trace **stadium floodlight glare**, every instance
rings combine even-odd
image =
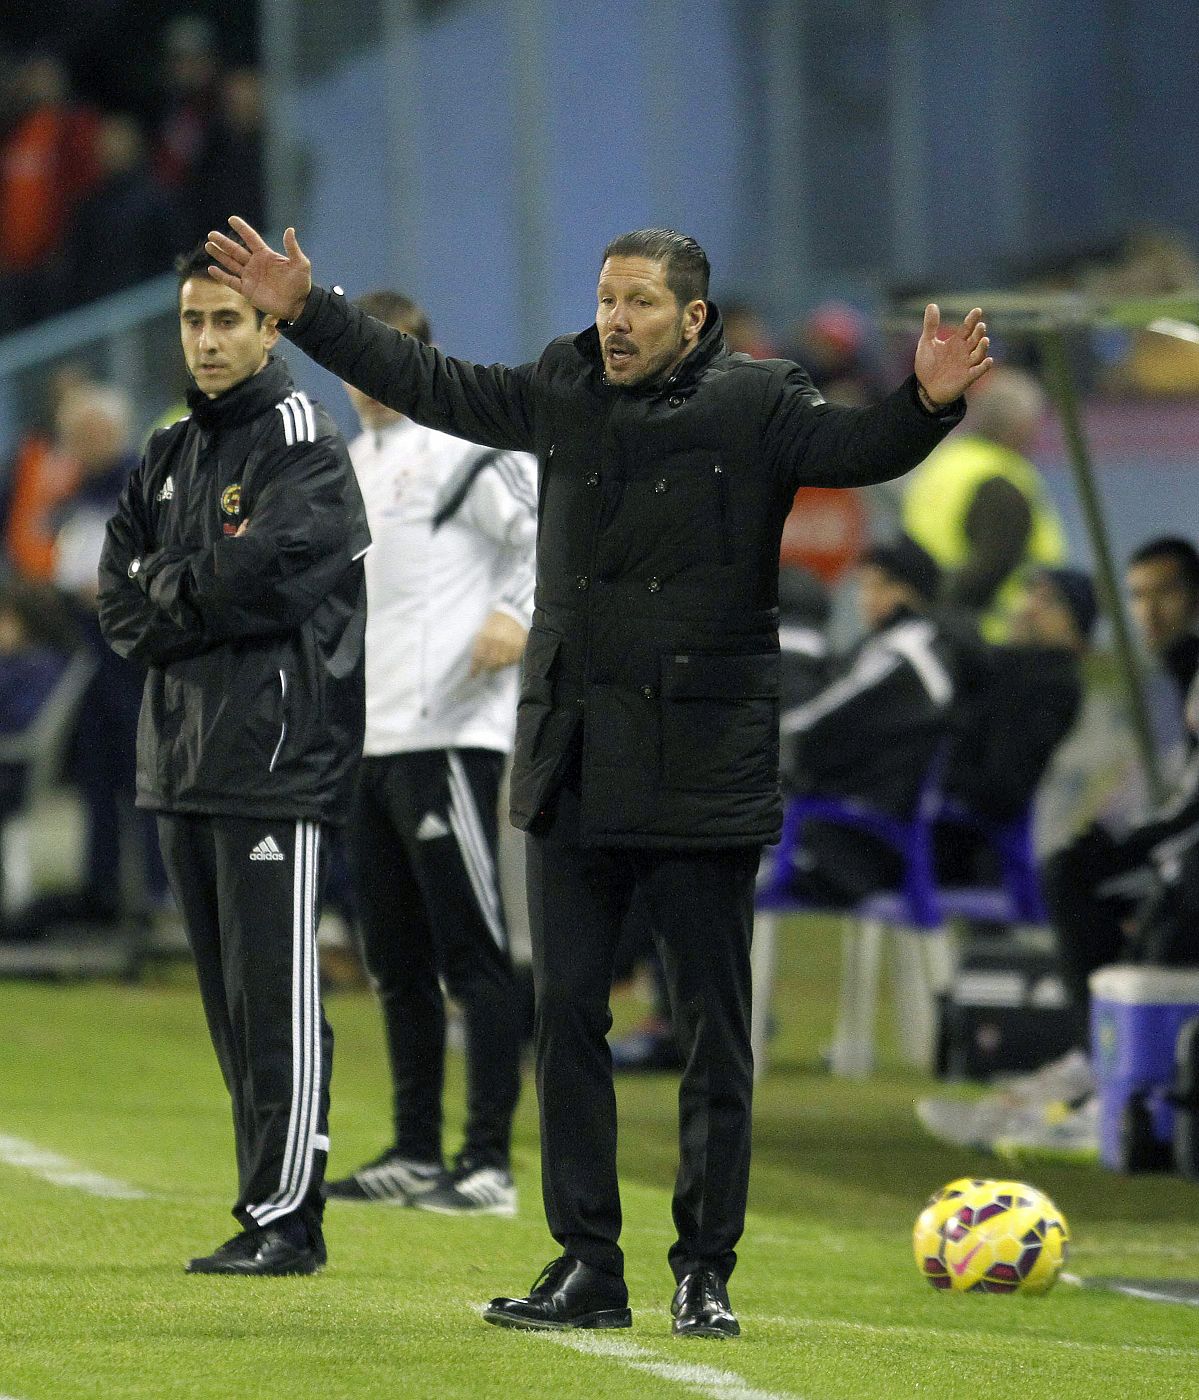
[[[1067,335],[1100,329],[1147,330],[1199,343],[1199,287],[1170,294],[1129,297],[1108,297],[1078,292],[982,291],[898,298],[883,319],[885,329],[905,333],[919,327],[927,302],[936,301],[944,318],[962,315],[977,305],[984,308],[990,338],[1037,341],[1051,391],[1061,420],[1074,480],[1092,549],[1103,610],[1110,623],[1119,665],[1127,693],[1139,752],[1153,801],[1164,800],[1165,788],[1149,716],[1141,658],[1132,643],[1080,409],[1080,399],[1069,356]]]

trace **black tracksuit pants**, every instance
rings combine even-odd
[[[559,791],[544,827],[528,835],[527,873],[537,1006],[536,1045],[544,1201],[549,1228],[566,1253],[610,1274],[623,1273],[620,1205],[616,1165],[616,1103],[606,1034],[611,1024],[609,1001],[617,943],[634,892],[653,928],[667,977],[676,1029],[685,1062],[679,1093],[680,1158],[672,1211],[678,1236],[668,1255],[676,1280],[698,1267],[714,1267],[726,1280],[736,1263],[735,1246],[743,1230],[749,1176],[752,1086],[750,949],[759,847],[716,850],[598,849],[579,845],[579,792],[570,782]]]
[[[159,830],[164,861],[194,953],[207,1023],[232,1103],[239,1190],[233,1213],[244,1227],[265,1226],[298,1214],[314,1236],[319,1233],[323,1206],[320,1193],[328,1150],[328,1108],[333,1036],[321,1010],[316,932],[327,861],[319,822],[159,814]]]
[[[358,899],[364,958],[381,1000],[393,1085],[394,1145],[403,1155],[428,1162],[442,1159],[442,1105],[446,1024],[442,984],[462,1009],[466,1040],[467,1105],[464,1138],[458,1162],[508,1167],[512,1119],[520,1089],[520,1000],[512,966],[497,877],[498,793],[504,758],[500,752],[482,749],[423,750],[361,760],[349,831],[349,848]]]

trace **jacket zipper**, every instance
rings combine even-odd
[[[280,735],[269,765],[268,771],[273,773],[287,733],[286,708],[287,686],[286,673],[280,668],[279,675],[281,690],[281,705],[283,712]]]

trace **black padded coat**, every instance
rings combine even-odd
[[[535,364],[479,366],[450,358],[366,316],[338,294],[314,287],[299,319],[283,332],[321,364],[420,423],[498,448],[533,450],[540,464],[536,605],[524,665],[511,789],[511,815],[517,826],[533,829],[581,744],[581,829],[584,842],[603,846],[685,848],[747,846],[777,839],[782,816],[778,768],[779,671],[777,588],[781,529],[798,486],[855,486],[895,478],[914,467],[962,417],[962,403],[935,417],[921,409],[912,377],[878,407],[851,410],[826,404],[800,366],[728,353],[714,304],[696,348],[665,382],[631,390],[606,384],[596,328],[552,341]]]

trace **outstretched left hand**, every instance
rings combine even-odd
[[[993,359],[988,355],[989,343],[980,308],[971,309],[958,329],[942,333],[939,307],[931,302],[925,309],[922,333],[915,354],[915,374],[929,405],[936,408],[948,406],[992,367]]]

